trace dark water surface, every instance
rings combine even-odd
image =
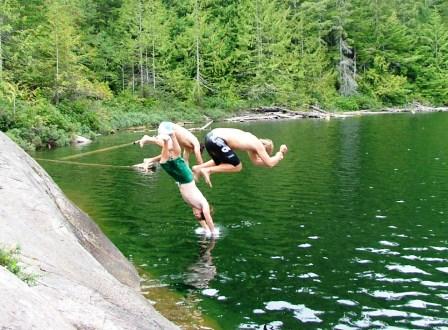
[[[255,168],[242,153],[243,171],[237,174],[219,174],[211,177],[214,185],[211,190],[202,182],[198,185],[215,208],[214,218],[223,233],[219,239],[211,241],[194,234],[197,226],[189,208],[184,204],[172,179],[161,170],[146,175],[130,169],[90,167],[40,162],[68,196],[92,217],[126,256],[172,289],[198,302],[200,309],[225,329],[264,329],[301,329],[418,328],[448,329],[448,114],[437,113],[421,115],[387,115],[324,121],[301,121],[267,122],[232,125],[250,131],[261,137],[271,137],[277,146],[285,142],[290,150],[283,162],[274,169]],[[78,162],[123,165],[139,163],[143,156],[155,155],[158,148],[129,146],[77,159]],[[123,133],[100,139],[83,150],[68,148],[42,153],[35,153],[35,157],[56,158],[127,142],[140,137],[142,133]]]

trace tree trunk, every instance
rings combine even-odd
[[[148,58],[148,51],[146,47],[145,49],[145,77],[146,75],[145,79],[145,83],[149,84],[149,75]]]
[[[152,69],[153,85],[154,91],[156,88],[156,75],[155,58],[155,41],[153,36],[152,45]]]
[[[143,55],[142,36],[143,31],[142,26],[142,13],[141,2],[139,2],[139,49],[140,73],[141,95],[143,98],[144,94],[144,80],[143,61]]]
[[[124,73],[125,75],[124,70],[124,64],[121,65],[122,77],[122,91],[126,90],[125,89],[125,78]]]
[[[14,94],[13,99],[13,119],[15,122],[16,118],[16,97]]]
[[[59,43],[57,31],[56,29],[56,68],[55,87],[55,103],[58,104],[59,102],[59,46],[58,41]]]
[[[198,0],[195,1],[196,23],[196,82],[198,90],[199,92],[200,84],[200,63],[199,44],[199,15]]]
[[[258,57],[257,62],[258,65],[257,74],[260,74],[262,58],[263,50],[262,38],[261,34],[260,17],[259,3],[258,0],[256,0],[256,27],[257,53]]]
[[[135,94],[135,69],[133,61],[132,64],[132,93]]]

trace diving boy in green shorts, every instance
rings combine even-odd
[[[207,235],[217,235],[211,214],[210,207],[208,202],[196,185],[193,174],[191,170],[185,161],[181,156],[181,149],[176,137],[172,129],[171,123],[167,122],[162,122],[159,127],[159,136],[163,141],[162,151],[160,161],[160,165],[169,175],[175,179],[178,184],[179,190],[183,199],[192,209],[194,215]],[[172,143],[172,148],[170,148],[170,143]]]

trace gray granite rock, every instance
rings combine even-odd
[[[5,269],[0,266],[0,329],[179,329],[155,311],[151,304],[139,293],[140,280],[134,267],[109,240],[86,214],[69,201],[53,181],[37,163],[0,131],[0,247],[5,248],[19,246],[21,250],[20,259],[26,271],[37,275],[37,284],[29,287]]]

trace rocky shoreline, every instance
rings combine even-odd
[[[0,265],[0,329],[180,329],[160,315],[140,293],[140,279],[134,267],[111,242],[91,219],[71,202],[67,198],[38,163],[21,149],[4,134],[0,133],[0,248],[20,247],[21,252],[19,258],[23,267],[36,278],[35,285],[29,286]]]

